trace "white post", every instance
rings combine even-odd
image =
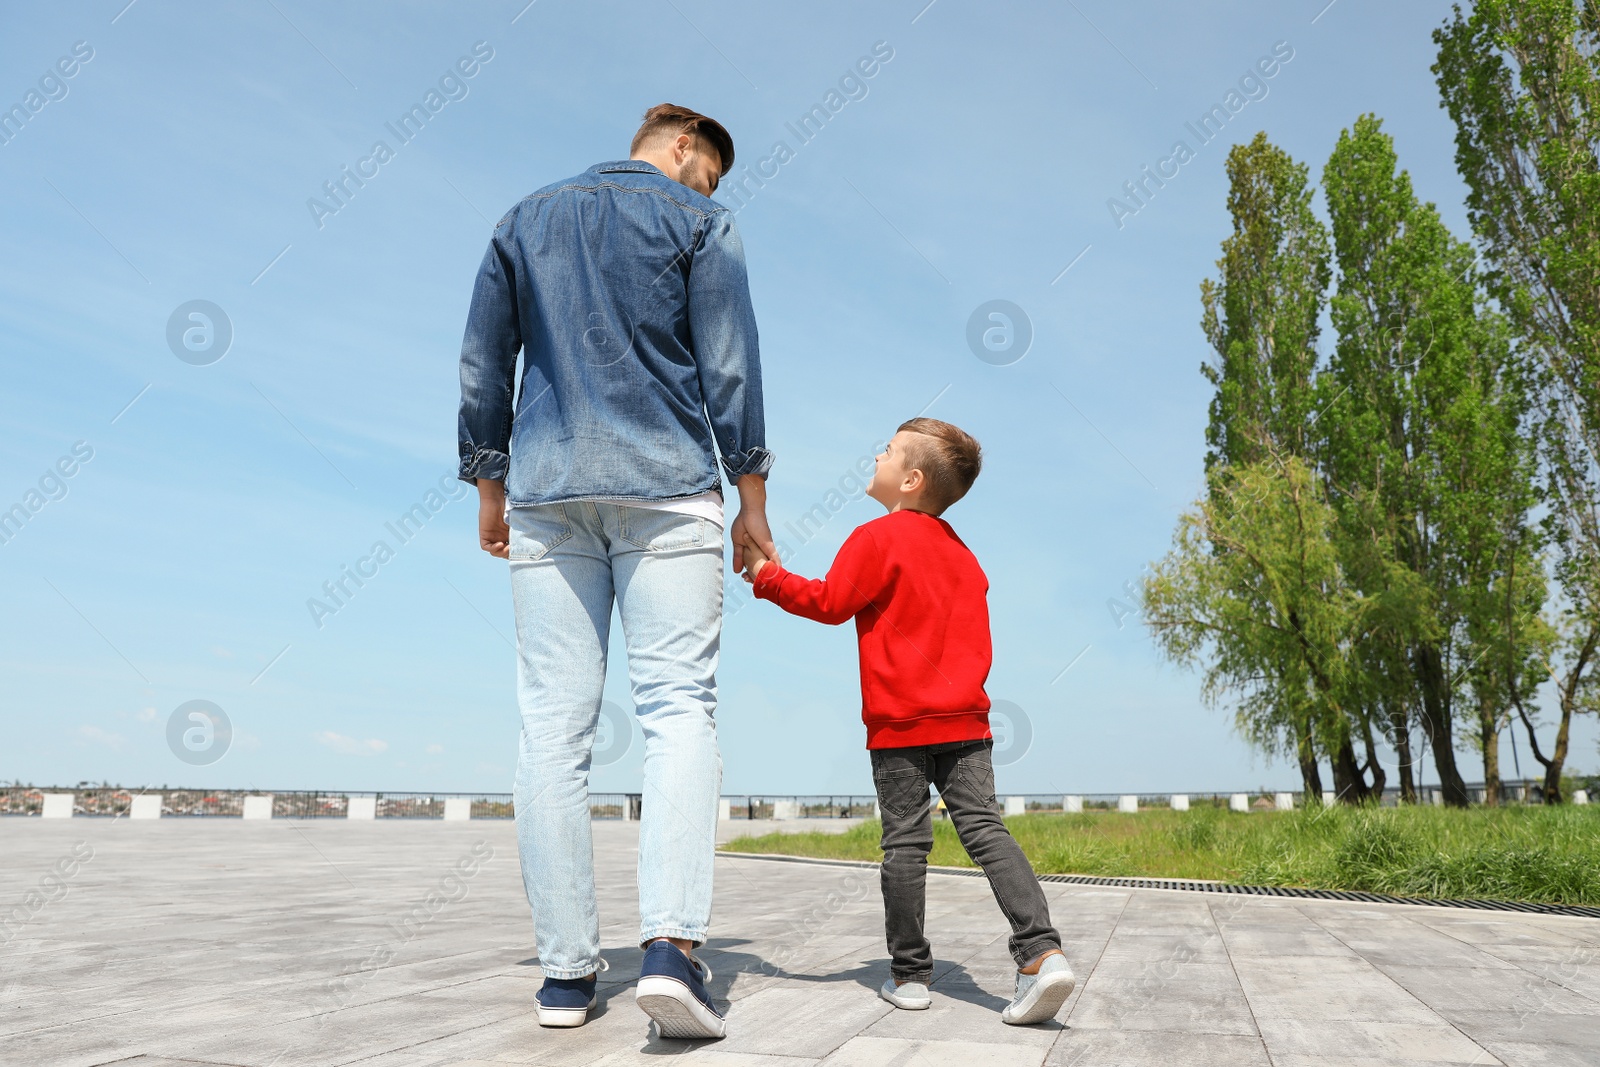
[[[153,795],[146,794],[136,796],[131,799],[129,819],[160,819],[162,812],[162,803],[164,798],[160,795]]]
[[[1135,813],[1139,810],[1138,805],[1138,797],[1135,795],[1121,795],[1118,801],[1118,811],[1122,813]]]
[[[881,807],[880,803],[875,798],[873,806],[873,818],[881,820],[882,816]]]
[[[792,799],[782,799],[773,801],[773,819],[778,820],[796,819],[800,817],[799,802]]]
[[[1575,790],[1572,799],[1573,805],[1588,805],[1590,801],[1588,790]]]
[[[1004,799],[1004,814],[1008,816],[1025,814],[1026,810],[1026,805],[1025,798],[1020,796],[1009,796]]]
[[[41,815],[45,818],[70,818],[73,814],[75,794],[69,793],[48,793],[42,795],[43,803]]]
[[[1292,793],[1286,792],[1278,792],[1274,794],[1274,809],[1280,811],[1290,811],[1294,810],[1294,798]]]
[[[1250,811],[1248,795],[1243,793],[1235,793],[1230,796],[1229,807],[1229,811],[1247,813]]]
[[[1336,794],[1332,791],[1323,791],[1321,794],[1322,803],[1324,807],[1332,807],[1336,802]]]
[[[731,810],[731,800],[728,798],[720,798],[718,804],[718,817],[719,821],[730,821],[732,817]]]
[[[1429,790],[1431,803],[1435,806],[1443,806],[1442,792],[1437,789]]]
[[[376,820],[377,801],[376,797],[349,797],[347,804],[347,818],[351,820]]]
[[[1172,795],[1170,799],[1170,806],[1173,811],[1186,811],[1190,810],[1189,799],[1188,795],[1180,795]]]
[[[471,798],[465,797],[450,797],[445,799],[443,820],[448,821],[468,821],[471,816]]]
[[[1069,813],[1081,813],[1083,810],[1083,799],[1081,795],[1068,795],[1063,797],[1063,811]]]
[[[247,796],[243,799],[242,818],[246,820],[268,820],[272,818],[273,803],[274,797],[270,795]]]

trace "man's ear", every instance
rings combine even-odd
[[[693,138],[687,133],[680,133],[674,142],[673,147],[674,162],[681,166],[693,149]]]

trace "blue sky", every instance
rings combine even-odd
[[[1138,621],[1107,605],[1167,548],[1177,514],[1199,491],[1207,401],[1198,291],[1228,230],[1223,165],[1228,146],[1263,130],[1318,174],[1340,131],[1366,110],[1380,114],[1419,190],[1465,235],[1452,135],[1428,69],[1445,2],[978,3],[952,0],[771,6],[696,0],[330,5],[281,0],[205,5],[102,0],[9,8],[0,18],[0,104],[44,101],[0,151],[0,508],[45,485],[43,505],[0,550],[0,778],[282,788],[509,790],[517,731],[507,568],[476,550],[474,499],[449,499],[403,544],[385,526],[453,481],[458,346],[472,281],[493,221],[526,192],[625,152],[642,109],[667,99],[716,115],[735,135],[742,169],[787,148],[738,210],[762,336],[775,525],[798,521],[902,420],[923,410],[971,430],[987,449],[984,477],[948,516],[989,571],[996,655],[990,694],[1021,709],[1032,743],[999,773],[1002,792],[1207,791],[1296,784],[1294,769],[1256,756],[1232,731],[1230,711],[1201,706],[1196,676],[1162,663]],[[852,635],[734,600],[724,635],[719,716],[727,792],[868,792]],[[195,698],[225,708],[237,735],[220,763],[188,767],[165,744],[168,715]],[[1033,328],[1027,355],[1004,366],[978,359],[967,343],[968,316],[991,299],[1021,306]],[[204,366],[178,359],[167,343],[168,318],[193,299],[223,308],[234,335],[225,357]],[[320,628],[305,604],[382,539],[394,556]],[[1287,56],[1208,145],[1186,130],[1276,47]],[[1120,228],[1107,202],[1182,139],[1194,153]],[[880,510],[856,498],[785,562],[820,573],[848,531]],[[383,140],[393,152],[333,214],[307,206]],[[596,790],[637,789],[642,738],[596,773]],[[442,106],[404,145],[386,128],[433,90]],[[809,142],[789,129],[816,104],[838,108]],[[1579,724],[1573,765],[1594,767],[1595,730]],[[607,696],[630,708],[618,642]],[[893,55],[860,81],[841,80],[875,49]]]

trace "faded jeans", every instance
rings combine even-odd
[[[518,642],[518,692],[523,727],[514,795],[520,860],[543,974],[552,978],[581,978],[595,971],[600,951],[588,782],[603,690],[613,599],[617,605],[625,637],[633,698],[645,743],[638,869],[642,942],[662,936],[705,942],[711,912],[714,848],[721,770],[714,718],[722,604],[723,533],[713,522],[676,513],[581,501],[509,509],[510,567]]]
[[[924,931],[926,867],[933,843],[929,783],[938,788],[964,850],[984,872],[996,900],[1012,929],[1008,947],[1019,969],[1044,952],[1061,947],[1059,932],[1051,926],[1047,900],[1026,855],[1010,834],[997,810],[990,739],[923,746],[870,750],[873,773],[881,813],[883,858],[881,877],[892,976],[901,981],[930,982],[933,968],[933,953]]]

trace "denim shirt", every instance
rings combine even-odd
[[[504,480],[511,507],[589,498],[674,499],[721,488],[715,446],[730,477],[767,473],[774,459],[766,447],[758,341],[740,238],[728,208],[667,177],[649,162],[630,160],[602,164],[525,197],[497,225],[476,279],[460,361],[459,478]],[[514,391],[518,350],[524,354],[520,388]]]

